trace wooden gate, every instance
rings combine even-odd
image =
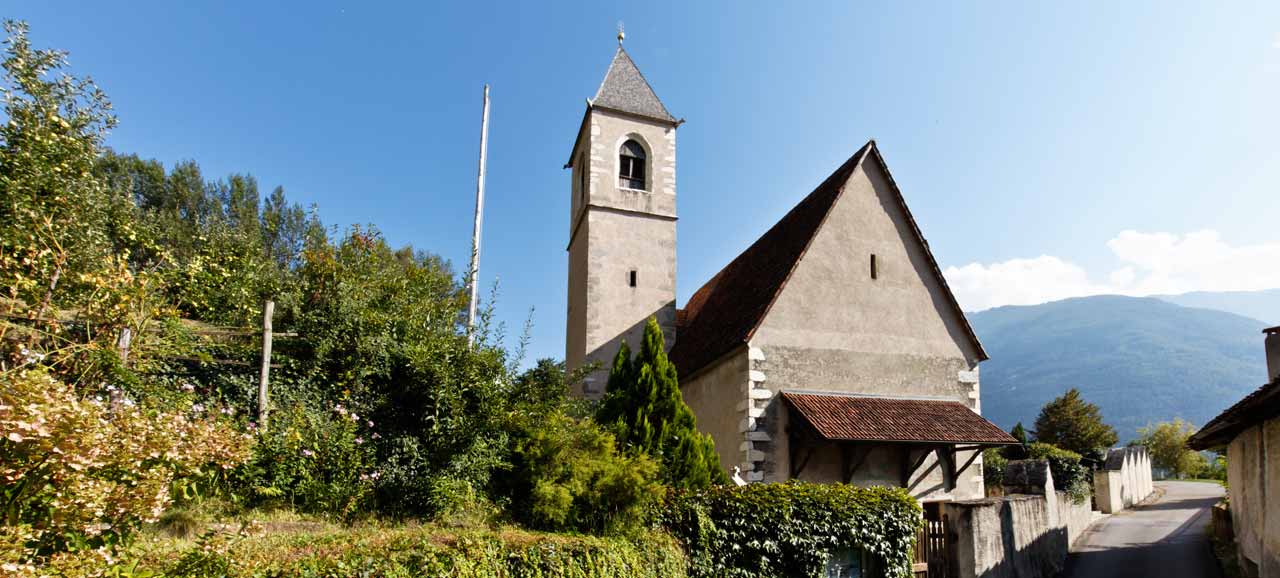
[[[925,504],[925,518],[923,527],[918,531],[913,563],[913,575],[917,578],[953,578],[950,566],[952,542],[948,537],[946,527],[946,516],[942,514],[940,504]]]

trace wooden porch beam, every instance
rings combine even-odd
[[[902,461],[903,469],[901,473],[902,479],[902,487],[906,488],[909,487],[911,475],[920,467],[930,454],[939,449],[935,446],[929,446],[921,450],[918,458],[912,459],[913,451],[909,449],[903,453],[903,459]]]

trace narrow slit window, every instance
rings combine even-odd
[[[637,271],[633,269],[629,271],[628,278],[628,282],[630,287],[637,287]]]
[[[585,154],[580,155],[578,163],[579,164],[580,196],[581,204],[585,205],[588,197],[589,189],[589,174],[590,168],[587,163]]]
[[[870,276],[872,280],[878,279],[878,273],[877,258],[875,254],[870,254]]]

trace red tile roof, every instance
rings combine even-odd
[[[831,394],[782,392],[782,396],[823,438],[832,440],[924,443],[971,444],[1017,444],[1016,439],[960,402],[940,400],[908,399]]]
[[[873,141],[868,142],[762,236],[694,293],[683,309],[677,312],[677,339],[669,354],[681,377],[688,377],[717,359],[749,341],[782,289],[841,194],[851,174],[868,155],[874,157],[885,174],[890,174]],[[950,290],[929,248],[893,179],[888,176],[899,204],[921,245],[943,290],[960,319],[981,361],[987,359],[987,355]]]

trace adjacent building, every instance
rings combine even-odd
[[[981,416],[979,363],[988,357],[950,290],[875,141],[864,144],[765,233],[696,291],[682,309],[676,305],[676,131],[682,123],[669,113],[620,44],[595,98],[590,99],[567,165],[572,171],[566,361],[570,370],[597,361],[606,369],[623,339],[636,345],[645,320],[654,315],[664,330],[685,400],[697,415],[699,428],[713,436],[723,466],[749,482],[771,482],[791,479],[905,487],[924,500],[983,498],[981,448],[1017,442]],[[603,368],[586,379],[578,392],[587,397],[602,396],[607,373]]]
[[[1196,450],[1225,449],[1227,457],[1230,510],[1242,569],[1249,578],[1280,578],[1280,326],[1264,330],[1266,358],[1269,382],[1226,410],[1203,427],[1189,441],[1189,446]]]

